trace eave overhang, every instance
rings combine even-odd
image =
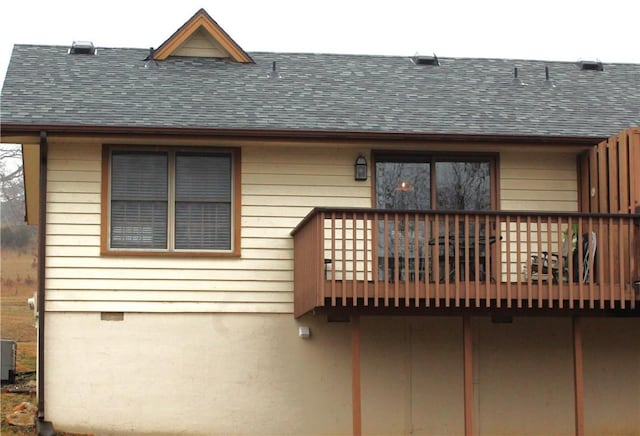
[[[426,142],[446,142],[459,143],[463,142],[480,144],[495,143],[526,145],[561,145],[581,147],[594,145],[607,138],[600,136],[570,136],[552,135],[548,136],[503,134],[433,133],[334,130],[236,129],[186,127],[103,126],[77,125],[3,124],[0,142],[21,142],[15,139],[38,138],[40,131],[46,131],[50,134],[77,136],[108,136],[112,135],[145,136],[160,136],[185,138],[240,139],[290,140],[339,141],[350,141],[374,143],[393,142],[421,143]]]

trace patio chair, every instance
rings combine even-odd
[[[553,283],[558,284],[562,275],[563,282],[569,282],[569,239],[565,237],[563,241],[561,254],[555,253],[550,253],[546,251],[541,252],[541,256],[532,255],[531,266],[532,281],[537,281],[540,273],[543,280],[548,280],[550,274]],[[583,268],[581,281],[586,284],[589,280],[590,274],[590,264],[593,263],[595,277],[595,260],[597,244],[597,240],[595,232],[583,234],[581,247],[582,251]],[[579,257],[578,248],[577,246],[572,249],[572,280],[577,283],[580,279]],[[563,270],[560,275],[560,256],[562,256],[563,262]]]

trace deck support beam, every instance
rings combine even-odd
[[[351,318],[351,353],[352,375],[352,412],[353,434],[355,436],[360,436],[362,433],[361,410],[361,390],[360,367],[360,353],[361,349],[360,342],[360,320],[358,315],[353,315]]]
[[[583,352],[582,329],[580,317],[574,316],[573,319],[573,347],[574,369],[574,385],[575,407],[575,432],[576,436],[584,436],[584,390],[583,367]]]
[[[465,436],[473,436],[473,372],[472,349],[472,341],[471,316],[466,313],[463,317],[463,372],[464,400],[464,426]]]

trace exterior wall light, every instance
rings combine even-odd
[[[355,167],[354,178],[357,181],[367,181],[367,162],[364,156],[360,155],[356,159],[354,167]]]

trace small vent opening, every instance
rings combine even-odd
[[[602,62],[598,61],[579,61],[578,63],[578,67],[582,70],[584,70],[603,71],[604,69]]]
[[[69,54],[76,54],[95,55],[96,51],[95,47],[91,41],[74,41],[69,51]]]
[[[434,54],[430,56],[417,55],[412,58],[413,63],[416,65],[425,65],[440,66],[439,61],[436,55]]]

